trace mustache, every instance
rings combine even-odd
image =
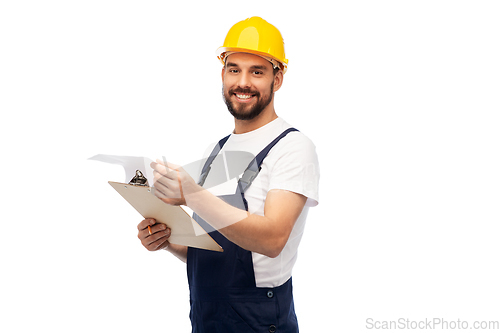
[[[254,95],[258,97],[260,96],[260,93],[257,91],[252,91],[251,89],[239,88],[233,88],[235,89],[230,89],[229,92],[231,94],[237,94],[235,93],[242,94],[247,94]]]

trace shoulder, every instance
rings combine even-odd
[[[305,162],[312,160],[317,160],[316,147],[312,140],[307,137],[306,135],[299,131],[294,131],[289,133],[277,143],[270,155],[274,155],[273,158],[279,159],[288,156],[292,156],[301,160]]]
[[[295,132],[290,132],[281,142],[282,146],[288,147],[289,148],[293,150],[316,150],[316,147],[312,140],[307,137],[306,135],[299,131],[293,131]]]
[[[300,127],[296,127],[291,125],[284,120],[280,118],[278,119],[280,120],[279,127],[280,125],[279,134],[290,128],[297,129],[297,131],[293,131],[287,134],[280,142],[282,146],[289,146],[296,145],[298,149],[315,149],[315,145],[304,133],[300,131]]]

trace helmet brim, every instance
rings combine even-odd
[[[255,55],[260,56],[267,60],[266,58],[270,58],[276,61],[279,65],[283,72],[284,74],[287,70],[288,63],[288,59],[285,59],[281,60],[274,57],[267,53],[257,51],[249,49],[242,48],[228,47],[219,47],[216,52],[217,57],[222,64],[224,65],[225,55],[226,53],[231,52],[236,52],[247,53]]]

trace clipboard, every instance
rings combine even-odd
[[[135,177],[129,184],[114,182],[108,182],[119,194],[145,218],[153,218],[158,222],[166,224],[171,230],[170,243],[220,252],[223,252],[222,247],[193,219],[189,215],[182,207],[170,205],[164,202],[153,194],[151,187],[148,186],[147,181],[143,182],[134,182]]]

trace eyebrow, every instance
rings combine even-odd
[[[266,66],[260,65],[255,65],[250,67],[252,68],[250,69],[255,69],[266,70],[267,68]]]

